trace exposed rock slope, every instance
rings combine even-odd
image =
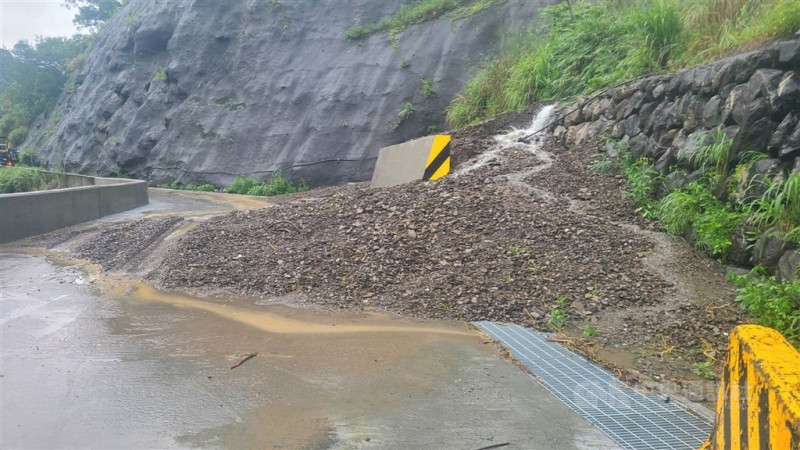
[[[237,175],[268,176],[278,170],[294,178],[303,178],[316,185],[368,179],[380,147],[429,133],[429,127],[443,127],[444,108],[464,84],[473,65],[498,48],[501,31],[529,25],[539,8],[552,0],[508,0],[464,20],[440,19],[416,25],[398,34],[393,42],[385,32],[356,43],[345,38],[347,28],[356,23],[370,23],[392,15],[404,2],[400,0],[330,0],[168,1],[132,0],[97,38],[81,70],[72,78],[52,115],[39,121],[24,146],[39,149],[43,160],[51,164],[63,162],[68,171],[108,174],[119,172],[159,182],[167,180],[204,181],[226,185]],[[397,116],[403,102],[411,102],[414,112],[403,121]],[[430,79],[436,94],[424,96],[421,78]]]

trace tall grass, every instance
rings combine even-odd
[[[653,71],[687,66],[800,29],[800,0],[613,0],[573,1],[571,10],[565,1],[541,10],[542,22],[539,29],[523,34],[521,39],[509,39],[509,46],[496,57],[486,59],[460,95],[451,104],[446,115],[453,126],[463,126],[506,111],[522,109],[536,101],[582,95]]]
[[[280,171],[273,175],[270,179],[264,182],[252,177],[237,177],[234,181],[231,186],[224,190],[227,193],[231,193],[258,196],[270,196],[307,191],[309,187],[305,181],[301,181],[296,185],[283,177]]]
[[[800,244],[800,172],[778,182],[768,181],[769,187],[763,196],[749,205],[747,211],[750,215],[750,222],[760,229],[777,227],[780,235],[786,240]]]

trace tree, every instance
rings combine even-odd
[[[0,136],[15,136],[15,143],[20,143],[24,138],[31,123],[41,114],[53,106],[60,95],[67,76],[65,68],[68,62],[84,51],[87,45],[84,36],[76,36],[72,38],[54,37],[39,37],[33,45],[27,41],[20,41],[10,51],[2,50],[0,54],[3,64],[3,74],[0,86]]]
[[[94,31],[109,20],[114,14],[125,2],[122,0],[65,0],[65,5],[69,8],[74,8],[78,11],[73,21],[79,28]]]

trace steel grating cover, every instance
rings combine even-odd
[[[514,357],[531,371],[533,377],[568,406],[622,446],[629,449],[698,449],[711,434],[711,423],[693,414],[675,402],[666,402],[661,397],[631,389],[609,372],[556,343],[548,341],[549,334],[535,331],[518,325],[504,325],[484,321],[475,323],[491,336],[508,348]]]

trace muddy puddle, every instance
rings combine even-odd
[[[244,448],[270,441],[270,448],[328,448],[337,443],[365,443],[380,439],[383,432],[370,424],[376,416],[418,400],[445,380],[453,381],[459,355],[470,354],[492,356],[495,350],[464,324],[412,322],[375,314],[345,314],[278,306],[255,308],[228,305],[178,294],[160,292],[144,284],[124,282],[115,284],[112,294],[123,304],[125,318],[140,318],[138,326],[122,319],[115,330],[121,333],[136,333],[146,328],[150,344],[176,357],[207,368],[206,383],[232,383],[240,385],[252,407],[231,423],[183,436],[178,440],[182,445],[203,446],[234,440]],[[157,324],[168,317],[169,329]]]

